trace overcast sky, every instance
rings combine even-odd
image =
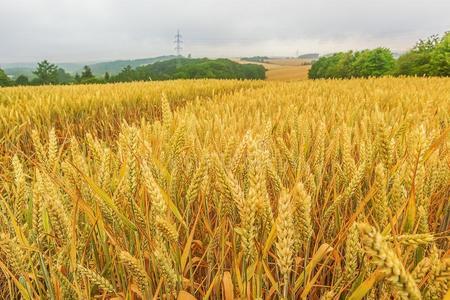
[[[55,62],[89,61],[147,57],[174,53],[174,36],[178,27],[183,35],[184,47],[183,54],[191,53],[195,57],[205,56],[214,57],[228,57],[258,55],[292,55],[311,52],[326,53],[342,50],[369,48],[379,46],[385,46],[397,51],[405,50],[413,45],[417,39],[450,30],[450,0],[242,0],[19,0],[0,0],[0,62],[26,62],[40,60],[45,58]]]

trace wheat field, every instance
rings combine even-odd
[[[443,78],[382,78],[377,79],[329,80],[283,82],[205,80],[78,86],[55,86],[0,89],[0,298],[9,299],[405,299],[449,299],[450,261],[449,241],[450,205],[450,80]]]
[[[266,79],[269,81],[291,81],[308,80],[308,72],[311,67],[311,60],[299,59],[267,59],[264,63],[258,62],[251,62],[239,59],[240,58],[234,58],[233,61],[242,64],[255,64],[264,66],[266,70]]]
[[[308,72],[311,67],[310,65],[293,66],[283,65],[285,66],[275,67],[267,70],[266,72],[267,80],[272,81],[291,81],[308,80]]]

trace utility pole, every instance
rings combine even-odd
[[[175,35],[175,39],[174,41],[175,45],[176,45],[174,49],[176,50],[177,54],[177,56],[180,56],[182,48],[182,43],[183,43],[182,39],[182,35],[180,34],[179,30],[177,30],[177,34]]]

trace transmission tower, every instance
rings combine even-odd
[[[182,40],[182,36],[179,31],[180,30],[177,30],[177,35],[176,33],[175,38],[174,42],[175,44],[176,45],[174,49],[176,50],[178,56],[180,55],[182,48],[183,50],[182,45],[183,41]]]

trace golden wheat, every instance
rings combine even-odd
[[[449,150],[450,107],[448,78],[382,78],[292,82],[228,81],[202,80],[79,86],[20,87],[0,89],[0,296],[5,298],[144,299],[221,299],[333,299],[337,298],[370,299],[411,298],[440,299],[447,292],[449,280],[448,225],[450,186]]]

